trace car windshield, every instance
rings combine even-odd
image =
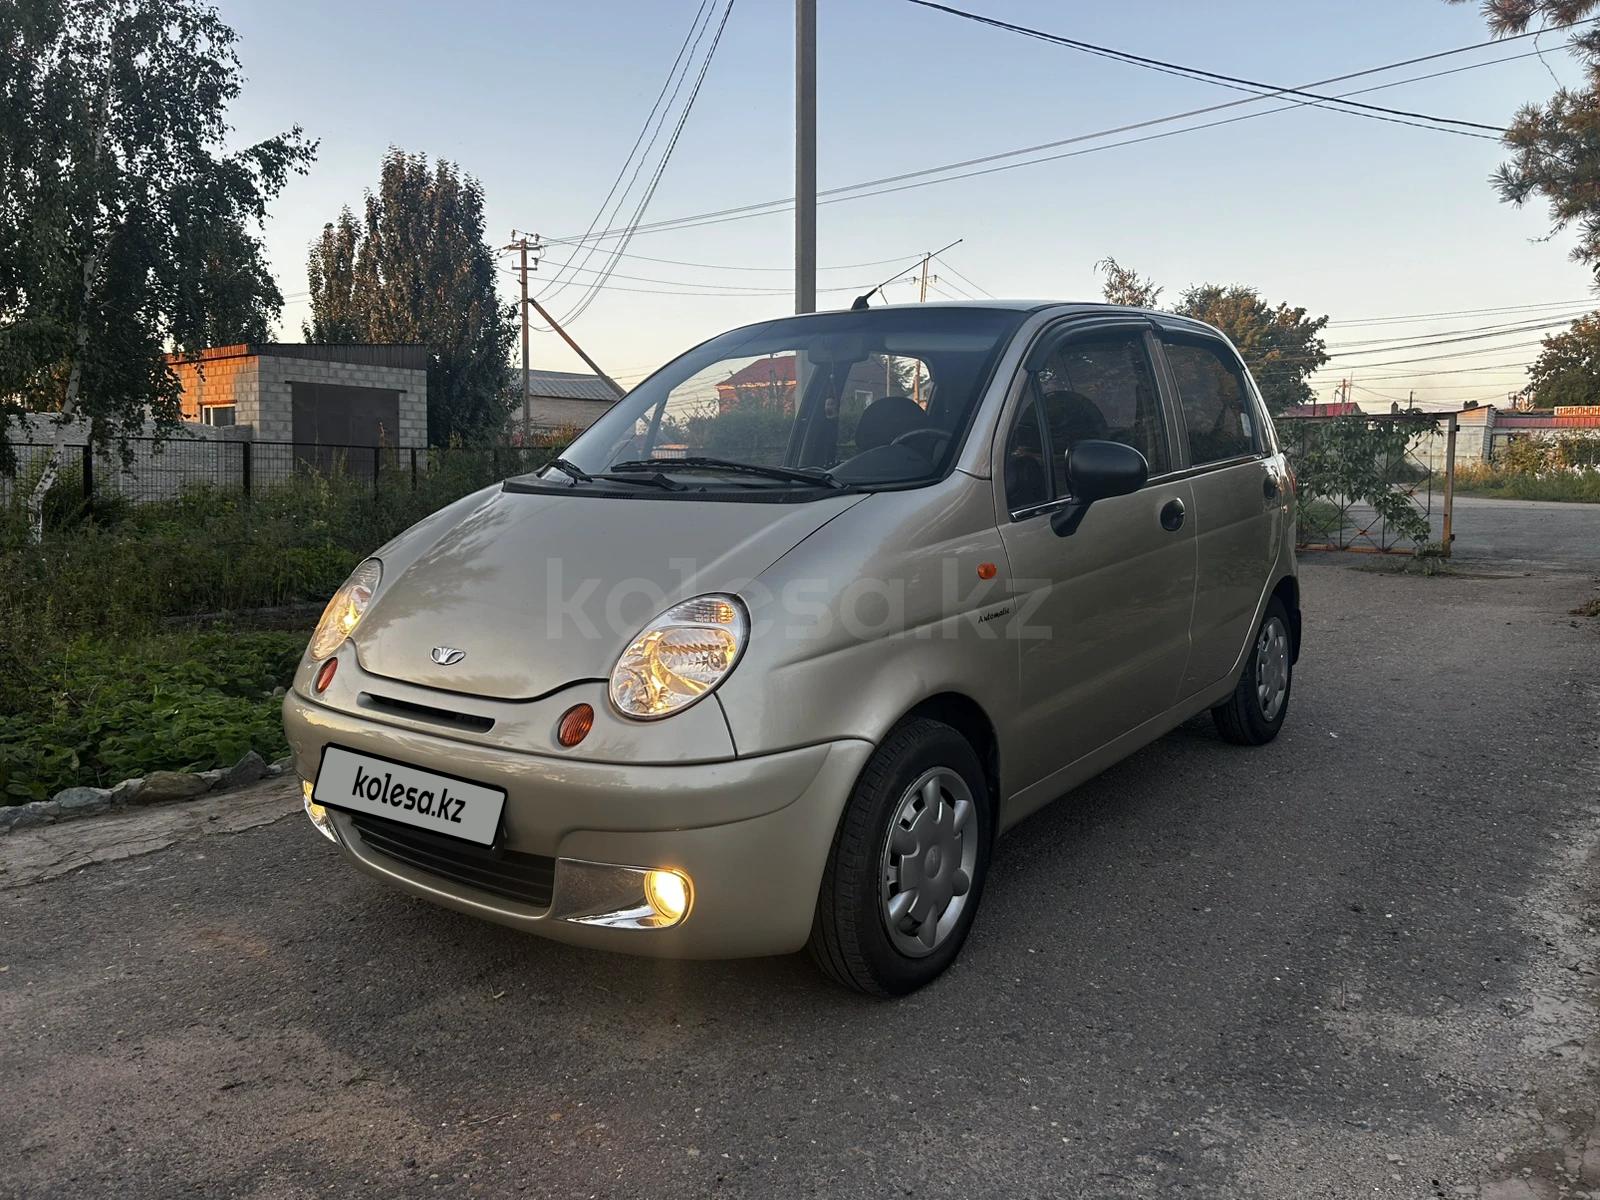
[[[611,487],[636,478],[670,490],[672,484],[717,491],[910,485],[941,477],[956,453],[1000,350],[1026,313],[1006,309],[917,307],[844,312],[781,319],[735,330],[708,341],[662,368],[619,402],[565,451],[563,463],[547,468],[546,477]]]

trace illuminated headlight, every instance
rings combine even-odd
[[[321,617],[310,641],[308,653],[313,660],[325,659],[339,648],[354,630],[369,606],[381,578],[382,568],[379,559],[368,559],[360,564],[330,600]]]
[[[742,603],[734,596],[711,594],[678,604],[648,624],[621,655],[610,676],[610,698],[620,713],[638,719],[656,719],[679,712],[713,690],[734,667],[747,639],[748,620]]]

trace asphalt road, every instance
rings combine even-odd
[[[1464,560],[1494,564],[1497,569],[1568,569],[1600,574],[1600,505],[1535,501],[1500,500],[1460,495],[1454,499],[1453,525],[1456,535],[1454,554]],[[1442,522],[1436,513],[1433,521],[1436,535]]]
[[[0,841],[0,1098],[0,1195],[89,1197],[388,1195],[683,1196],[1454,1197],[1600,1196],[1596,1002],[1600,941],[1600,620],[1567,615],[1595,589],[1582,574],[1432,578],[1357,570],[1321,557],[1305,567],[1307,639],[1284,736],[1260,751],[1228,747],[1201,721],[1179,730],[1030,820],[1001,843],[983,910],[961,962],[939,983],[899,1003],[873,1003],[832,989],[802,959],[673,964],[604,956],[526,938],[398,895],[347,867],[277,791],[238,801],[237,819],[130,817],[127,829],[88,821]]]

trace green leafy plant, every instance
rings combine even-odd
[[[0,717],[0,802],[17,803],[46,798],[60,788],[80,784],[104,786],[157,769],[196,770],[230,766],[252,748],[270,760],[285,753],[279,697],[290,681],[304,645],[303,634],[277,632],[162,634],[124,644],[81,637],[25,664],[26,683]]]
[[[1421,547],[1432,534],[1427,515],[1419,508],[1409,490],[1418,472],[1407,453],[1414,441],[1432,430],[1430,424],[1414,421],[1393,421],[1380,418],[1348,417],[1326,422],[1285,422],[1288,454],[1297,479],[1297,516],[1304,536],[1307,532],[1337,532],[1343,526],[1330,523],[1329,507],[1342,515],[1351,503],[1367,504],[1395,533]]]

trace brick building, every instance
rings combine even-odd
[[[258,343],[207,348],[195,360],[176,355],[168,357],[183,386],[182,416],[185,421],[231,429],[225,436],[265,442],[291,442],[301,446],[328,445],[419,447],[427,445],[427,347],[418,345]]]

